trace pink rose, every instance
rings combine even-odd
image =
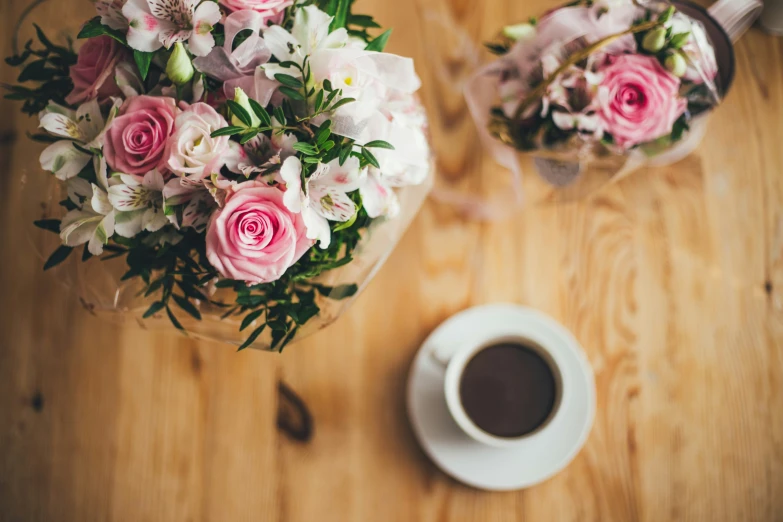
[[[604,75],[598,90],[599,104],[599,115],[605,132],[611,134],[617,144],[624,148],[657,139],[671,133],[673,124],[686,109],[687,101],[678,95],[680,80],[666,71],[654,56],[627,54],[609,58],[608,64],[601,71]]]
[[[177,175],[187,177],[193,180],[203,179],[220,170],[227,162],[231,164],[236,163],[236,151],[231,148],[228,136],[211,137],[211,133],[229,125],[223,116],[216,112],[215,109],[205,103],[196,103],[191,105],[178,116],[175,123],[176,131],[168,140],[167,147],[168,168]]]
[[[301,214],[292,214],[283,203],[283,193],[280,189],[268,186],[262,182],[248,181],[238,185],[229,193],[224,207],[216,211],[211,218],[206,235],[206,251],[209,262],[223,277],[253,284],[267,283],[279,279],[314,243],[307,239],[305,227]]]
[[[105,36],[88,39],[79,50],[77,63],[70,68],[70,74],[74,87],[65,99],[68,104],[79,104],[85,101],[97,98],[102,101],[110,96],[120,96],[121,92],[114,79],[115,68],[119,60],[126,55],[125,49],[111,37]]]
[[[230,11],[252,10],[264,15],[265,21],[278,25],[283,21],[285,9],[293,4],[295,0],[219,0],[219,3]]]
[[[107,163],[116,171],[125,173],[142,175],[158,167],[164,167],[167,157],[165,153],[167,141],[173,131],[177,108],[174,99],[166,97],[137,96],[126,102],[121,111],[121,115],[112,122],[106,134],[104,153]]]

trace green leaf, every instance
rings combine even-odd
[[[143,315],[142,318],[147,319],[151,317],[162,310],[166,305],[161,301],[155,301],[151,305]]]
[[[61,221],[54,219],[46,219],[44,220],[38,220],[33,223],[36,227],[59,234]]]
[[[275,348],[280,353],[282,353],[283,349],[292,341],[297,332],[298,327],[294,327],[282,340],[275,339],[275,332],[273,332],[273,341],[272,345],[274,350]]]
[[[293,144],[292,148],[297,151],[307,155],[317,155],[317,150],[313,146],[305,142],[298,142]]]
[[[88,245],[89,244],[85,244],[84,247],[81,261],[84,262],[88,261],[92,256],[93,255],[89,252]]]
[[[150,65],[154,56],[155,52],[145,52],[134,50],[133,52],[134,60],[139,70],[142,80],[146,80],[149,71]]]
[[[365,148],[381,148],[391,150],[395,150],[395,147],[391,144],[385,141],[381,140],[374,140],[364,145]]]
[[[211,137],[229,136],[241,133],[245,131],[245,128],[237,126],[229,126],[216,130],[211,133]]]
[[[253,129],[248,132],[246,132],[241,138],[239,143],[243,145],[255,137],[260,133],[260,129]]]
[[[201,320],[201,315],[199,311],[194,304],[190,302],[190,300],[185,297],[175,294],[171,294],[176,303],[179,307],[190,315],[198,320]]]
[[[295,89],[284,86],[279,87],[279,91],[288,97],[288,98],[300,101],[304,101],[305,99],[304,95]]]
[[[281,125],[285,126],[287,123],[287,119],[283,110],[282,107],[278,106],[274,108],[273,112],[275,117],[279,123]]]
[[[232,100],[227,100],[227,104],[233,114],[244,124],[249,127],[252,125],[252,119],[250,114],[241,105],[236,102]]]
[[[389,29],[382,34],[377,37],[370,42],[365,49],[369,51],[383,52],[386,46],[391,35],[393,30]]]
[[[261,316],[265,309],[258,309],[246,315],[242,322],[239,330],[242,331],[248,327],[257,319]]]
[[[331,83],[329,79],[324,79],[323,83],[323,87],[325,91],[330,92],[334,91]]]
[[[364,148],[362,150],[362,155],[367,162],[368,163],[376,168],[380,169],[380,165],[377,159],[368,149]]]
[[[339,162],[340,166],[344,165],[351,153],[353,149],[353,143],[348,144],[343,146],[340,152],[339,157]]]
[[[367,28],[378,28],[382,27],[370,16],[366,15],[360,15],[352,14],[348,17],[347,24],[350,25]]]
[[[358,209],[349,220],[345,222],[339,223],[332,229],[333,232],[337,232],[351,227],[356,222],[358,215]]]
[[[176,328],[179,330],[184,332],[185,330],[181,323],[178,320],[171,310],[169,306],[166,306],[165,308],[169,319],[174,326]]]
[[[254,307],[258,306],[262,304],[267,300],[265,296],[259,295],[241,295],[236,297],[236,303],[240,305]]]
[[[303,86],[302,82],[298,79],[290,75],[282,74],[277,74],[273,77],[280,83],[285,86],[295,89],[301,89]]]
[[[267,110],[259,104],[256,100],[248,99],[250,105],[253,111],[256,115],[261,121],[264,126],[271,126],[271,118]]]
[[[358,290],[358,286],[355,284],[346,284],[344,285],[340,285],[332,288],[328,294],[323,294],[331,299],[336,300],[341,300],[350,297],[354,296]]]
[[[253,331],[243,344],[239,347],[237,351],[241,351],[252,345],[264,330],[266,326],[266,323]]]
[[[331,130],[328,126],[318,131],[316,138],[316,143],[320,146],[324,144],[328,139],[331,135]]]
[[[308,156],[303,159],[303,162],[307,164],[316,164],[320,163],[320,158],[318,157],[312,156]]]
[[[43,270],[45,271],[58,265],[64,261],[70,255],[74,248],[62,245],[57,248],[44,264]]]
[[[336,30],[340,28],[345,28],[352,0],[337,0],[336,10],[334,14],[334,18],[330,26],[330,32],[334,32]]]
[[[354,98],[343,98],[337,102],[329,108],[329,111],[334,111],[340,107],[356,101]]]
[[[315,99],[314,110],[317,114],[319,112],[323,103],[324,99],[324,92],[323,90],[319,90],[317,94]]]
[[[217,288],[232,288],[234,287],[236,282],[234,280],[228,279],[223,279],[219,281],[215,284],[216,289]]]
[[[106,35],[111,37],[124,45],[127,45],[125,37],[122,33],[107,26],[102,25],[100,17],[96,16],[85,24],[80,31],[77,36],[78,39],[91,38]]]

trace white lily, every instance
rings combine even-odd
[[[281,27],[276,25],[266,29],[264,33],[264,39],[273,56],[281,62],[290,61],[302,65],[306,56],[314,54],[317,50],[344,48],[349,42],[349,36],[345,28],[340,28],[330,33],[330,25],[333,18],[314,6],[306,6],[296,11],[293,28],[290,33]],[[273,79],[276,74],[286,74],[301,78],[301,73],[295,68],[283,68],[276,64],[267,64],[263,67],[269,79]]]
[[[40,157],[40,162],[43,169],[53,172],[58,179],[65,180],[76,176],[86,166],[93,156],[84,150],[100,150],[103,145],[105,131],[118,112],[121,101],[117,98],[110,110],[108,118],[104,121],[98,102],[94,99],[83,104],[75,111],[51,102],[39,115],[41,127],[51,134],[65,139],[50,144],[42,153]],[[75,143],[84,151],[76,148]]]
[[[215,41],[211,32],[213,28],[221,19],[220,11],[217,3],[210,0],[203,1],[197,0],[127,0],[122,9],[122,13],[128,21],[129,27],[127,38],[128,45],[134,49],[146,52],[153,52],[163,46],[169,49],[174,43],[187,41],[190,52],[197,56],[206,56],[215,45]]]
[[[286,191],[284,195],[284,204],[291,212],[301,213],[307,232],[308,239],[317,239],[322,249],[328,248],[331,240],[329,221],[346,222],[352,218],[358,209],[347,193],[357,190],[363,183],[366,171],[361,169],[358,159],[351,157],[341,167],[338,160],[334,160],[327,164],[318,164],[315,172],[306,180],[304,191],[301,182],[302,164],[296,156],[285,159],[280,174],[286,185]]]
[[[64,245],[73,247],[88,243],[88,249],[91,254],[98,256],[103,253],[103,248],[115,231],[115,212],[103,187],[93,184],[88,187],[87,183],[80,179],[74,179],[68,183],[69,199],[80,207],[69,212],[63,217],[60,227],[60,235]],[[103,172],[105,180],[106,165],[104,160],[96,158],[96,172]],[[99,175],[98,180],[100,184],[103,177]],[[91,188],[91,197],[88,196]]]
[[[359,189],[363,207],[370,218],[376,218],[382,216],[392,218],[398,215],[400,208],[399,201],[388,179],[385,178],[378,169],[371,168]]]
[[[115,219],[115,229],[118,234],[124,237],[133,237],[142,231],[155,232],[170,222],[164,212],[163,193],[165,182],[160,172],[152,170],[143,177],[121,173],[114,176],[112,180],[120,180],[108,187],[108,198],[113,208],[117,211]]]

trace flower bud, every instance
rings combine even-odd
[[[520,24],[514,25],[504,27],[502,31],[503,35],[508,38],[515,41],[527,41],[532,39],[536,33],[535,27],[529,23],[524,23]]]
[[[240,87],[235,88],[234,101],[247,111],[251,119],[251,127],[258,127],[261,122],[259,118],[255,113],[250,104],[249,99],[245,92]],[[233,114],[232,119],[232,125],[243,127],[247,126]]]
[[[177,41],[169,58],[166,68],[166,73],[169,79],[176,85],[183,85],[189,82],[192,78],[194,74],[194,69],[189,56],[182,43]]]
[[[685,59],[681,53],[672,53],[667,56],[664,63],[665,68],[675,76],[682,77],[686,73],[687,69],[687,63]]]
[[[646,33],[642,41],[642,47],[647,51],[653,53],[660,51],[666,45],[666,29],[660,27],[651,30]]]

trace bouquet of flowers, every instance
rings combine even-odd
[[[281,350],[305,324],[319,314],[323,299],[347,299],[359,290],[355,281],[332,286],[321,283],[325,275],[351,264],[374,224],[395,219],[400,212],[400,187],[422,185],[425,194],[431,167],[424,112],[415,94],[420,85],[411,60],[383,52],[391,30],[372,38],[370,31],[380,26],[369,16],[352,13],[352,0],[96,0],[97,16],[85,24],[77,37],[86,40],[78,51],[52,43],[38,27],[39,48],[29,41],[22,52],[6,61],[23,69],[8,98],[24,101],[23,112],[39,116],[42,132],[32,137],[47,144],[39,163],[63,186],[62,215],[37,221],[36,226],[59,234],[62,243],[44,265],[48,269],[64,261],[75,248],[83,245],[82,260],[123,258],[126,264],[121,280],[139,281],[138,295],[144,296],[143,319],[167,317],[177,328],[184,329],[182,315],[201,321],[204,308],[217,309],[223,319],[238,318],[244,337],[240,349],[259,343],[264,334],[266,346]]]
[[[467,86],[466,97],[474,117],[493,138],[518,151],[531,152],[546,164],[581,163],[609,158],[623,162],[632,157],[635,165],[669,150],[685,137],[694,118],[717,104],[727,86],[720,83],[715,50],[702,23],[685,13],[696,9],[683,3],[639,2],[628,0],[580,0],[522,24],[506,27],[496,41],[487,46],[502,57],[477,73]]]

